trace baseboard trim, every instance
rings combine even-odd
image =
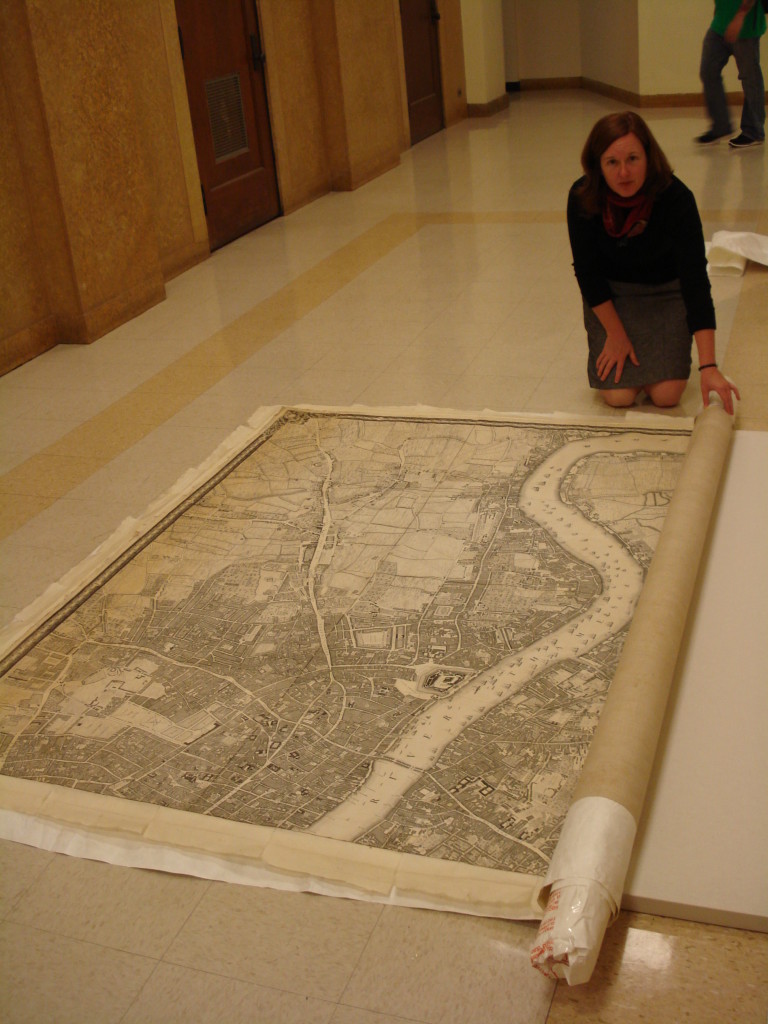
[[[625,911],[675,919],[721,927],[732,928],[764,933],[768,931],[768,919],[757,914],[684,904],[652,898],[623,894],[620,908]]]
[[[588,78],[582,78],[581,88],[616,99],[629,106],[642,107],[700,107],[704,105],[702,92],[691,93],[659,94],[643,95]],[[729,96],[729,101],[734,97]]]
[[[584,87],[584,78],[578,77],[564,77],[521,79],[519,84],[522,91],[527,91],[548,90],[579,89]]]
[[[35,323],[24,327],[10,335],[0,340],[0,376],[4,375],[12,370],[55,346],[58,340],[56,318],[51,315],[47,315]]]
[[[581,76],[568,78],[551,78],[521,79],[519,86],[523,91],[569,89],[581,89],[609,97],[629,106],[644,108],[649,107],[704,107],[703,95],[699,92],[693,93],[672,93],[643,95],[586,77]],[[730,104],[737,105],[743,101],[743,94],[739,92],[728,92],[727,97]]]
[[[509,96],[506,91],[502,95],[487,103],[479,104],[467,103],[467,117],[484,117],[493,115],[505,109],[509,106]]]

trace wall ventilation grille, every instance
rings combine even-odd
[[[237,73],[205,81],[205,88],[216,164],[248,151],[248,142],[239,77]]]

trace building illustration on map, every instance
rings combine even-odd
[[[532,874],[545,871],[603,703],[688,443],[687,431],[513,421],[284,410],[257,438],[5,658],[0,683],[4,697],[0,754],[3,774],[380,848]]]

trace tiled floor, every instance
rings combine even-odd
[[[0,379],[0,559],[0,622],[4,623],[207,454],[258,406],[289,403],[434,405],[453,408],[608,413],[586,387],[583,331],[564,224],[565,191],[578,173],[578,152],[592,122],[614,105],[588,92],[519,94],[505,113],[460,124],[404,153],[400,166],[353,193],[332,194],[231,244],[168,285],[168,300],[89,347],[60,347]],[[2,843],[0,1020],[11,1022],[167,1022],[178,1021],[474,1024],[594,1022],[765,1022],[768,1005],[768,940],[765,935],[626,914],[608,933],[595,976],[588,985],[572,989],[537,976],[527,961],[536,926],[243,887],[115,867]],[[708,235],[721,228],[768,232],[767,149],[734,154],[724,146],[698,150],[690,142],[704,121],[695,109],[644,111],[678,173],[696,192]],[[719,356],[743,390],[737,428],[768,430],[768,367],[764,346],[768,309],[768,276],[752,266],[743,279],[716,278]],[[694,379],[675,415],[694,413],[699,402]]]

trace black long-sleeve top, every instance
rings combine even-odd
[[[674,176],[669,186],[656,198],[645,230],[640,234],[627,238],[613,238],[605,231],[601,215],[583,217],[574,190],[584,179],[575,182],[568,195],[567,218],[575,274],[581,293],[588,306],[594,307],[613,298],[609,281],[657,284],[679,279],[690,332],[716,327],[715,314],[709,281],[702,225],[693,192]]]

